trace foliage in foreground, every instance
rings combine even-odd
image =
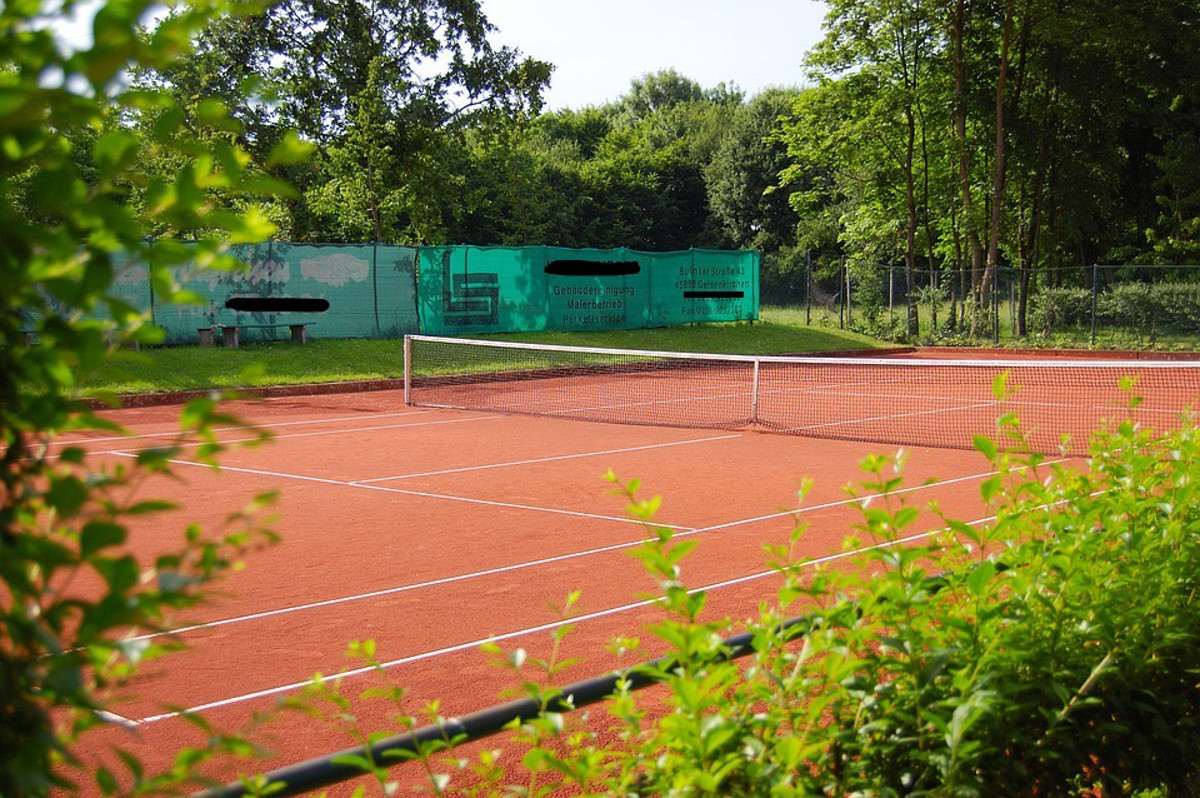
[[[145,485],[161,485],[177,456],[212,465],[221,448],[212,428],[228,421],[210,396],[187,406],[178,436],[122,460],[88,454],[85,438],[123,434],[121,428],[88,412],[77,400],[78,385],[123,343],[161,341],[161,332],[112,293],[114,252],[130,253],[151,264],[153,288],[164,301],[183,298],[167,267],[193,260],[201,267],[231,268],[236,262],[222,254],[227,244],[259,240],[274,231],[251,201],[286,189],[248,164],[246,153],[228,139],[240,129],[218,102],[201,101],[188,125],[180,105],[166,93],[128,88],[127,69],[163,67],[187,50],[190,37],[209,20],[234,10],[222,0],[195,0],[143,38],[137,28],[150,3],[112,1],[95,8],[94,45],[75,53],[62,50],[46,20],[55,13],[36,1],[0,4],[0,565],[0,795],[15,798],[77,787],[110,795],[123,783],[132,791],[151,791],[180,776],[174,772],[159,779],[125,751],[116,752],[125,772],[79,761],[75,751],[82,734],[108,722],[111,697],[144,659],[162,654],[169,647],[135,635],[161,628],[169,611],[195,604],[209,583],[234,567],[238,551],[272,539],[254,514],[270,497],[263,495],[217,530],[180,529],[176,543],[145,557],[131,541],[131,529],[173,506],[146,496]],[[109,121],[141,115],[156,116],[154,128],[140,139]],[[275,166],[301,159],[306,151],[293,138],[273,150],[266,162]],[[177,165],[171,174],[140,180],[138,163],[168,157]],[[134,182],[147,199],[139,209],[125,202]],[[214,735],[214,748],[243,748],[237,741]],[[207,753],[181,758],[180,773]],[[165,233],[157,242],[145,238],[151,228]],[[187,248],[172,236],[194,240]],[[236,213],[218,195],[238,205]]]
[[[614,795],[906,795],[1069,794],[1095,788],[1108,795],[1161,787],[1186,795],[1200,734],[1195,677],[1200,661],[1196,574],[1200,572],[1200,437],[1192,424],[1164,438],[1125,422],[1098,436],[1088,468],[1071,467],[1023,450],[1015,417],[1005,416],[1000,429],[1014,446],[1006,453],[985,439],[977,442],[994,469],[980,493],[995,516],[980,523],[943,517],[937,531],[922,535],[921,514],[901,493],[904,454],[863,460],[867,478],[850,492],[863,499],[861,520],[845,543],[849,564],[807,565],[792,554],[806,530],[797,525],[790,545],[767,549],[784,585],[745,628],[753,632],[755,653],[748,661],[723,662],[720,642],[736,625],[705,616],[706,593],[686,588],[681,567],[693,543],[672,540],[672,531],[652,525],[659,499],[638,499],[636,482],[620,486],[633,514],[644,519],[654,538],[636,553],[655,581],[663,619],[647,628],[673,660],[657,674],[667,686],[666,698],[619,690],[602,713],[550,714],[516,728],[511,740],[472,763],[442,757],[445,741],[419,752],[434,793],[546,795],[558,789]],[[552,657],[538,661],[519,649],[499,659],[544,706],[560,692],[564,627],[555,631]],[[364,763],[387,791],[392,777],[383,763]],[[617,640],[613,650],[636,657],[637,641]],[[781,620],[798,614],[806,620],[784,632]],[[402,691],[384,695],[400,703]]]

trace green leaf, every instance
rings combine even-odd
[[[97,769],[95,776],[97,785],[103,795],[111,795],[118,791],[118,783],[111,771],[102,766]]]
[[[121,525],[107,521],[93,521],[88,523],[82,528],[80,549],[82,558],[88,558],[99,550],[124,543],[127,537],[127,530]]]
[[[102,179],[110,180],[121,173],[136,160],[139,149],[139,143],[134,135],[124,130],[117,130],[105,134],[99,138],[93,148],[93,159]]]
[[[350,766],[360,770],[364,773],[370,773],[376,769],[374,764],[363,755],[346,754],[341,756],[333,757],[330,761],[334,764]]]
[[[977,597],[983,597],[986,593],[989,585],[996,575],[996,567],[994,561],[986,560],[971,570],[967,575],[966,584],[970,592]]]
[[[299,164],[308,161],[315,151],[315,147],[312,143],[302,140],[295,130],[289,130],[280,141],[273,146],[268,155],[267,163],[268,167]]]
[[[998,452],[998,449],[995,443],[991,438],[984,436],[976,436],[973,438],[974,448],[990,460],[995,461]]]
[[[996,495],[1003,489],[1003,476],[999,475],[995,475],[982,482],[980,486],[980,493],[985,502],[991,502]]]
[[[73,476],[55,478],[46,494],[46,502],[57,511],[62,517],[67,518],[75,516],[89,499],[90,493],[82,481]]]
[[[202,125],[217,129],[235,131],[240,130],[240,125],[230,117],[226,104],[222,100],[209,98],[201,101],[197,104],[195,114],[197,119]]]
[[[172,107],[161,113],[155,120],[153,128],[153,134],[156,141],[163,142],[169,142],[178,132],[182,126],[185,119],[185,113],[183,109],[178,107]]]
[[[113,560],[105,560],[96,564],[97,569],[108,584],[111,598],[119,596],[136,586],[139,580],[140,572],[137,561],[131,555]]]
[[[176,502],[161,500],[149,500],[137,503],[125,509],[126,514],[133,515],[141,515],[158,513],[174,509],[178,506]]]
[[[1008,397],[1009,393],[1007,386],[1009,371],[1005,370],[998,374],[994,379],[992,385],[992,392],[994,397],[997,401],[1001,401]]]

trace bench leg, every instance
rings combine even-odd
[[[198,328],[199,342],[201,346],[211,347],[214,343],[213,328],[209,327],[201,327],[203,328]]]
[[[223,340],[225,347],[232,348],[239,348],[239,330],[238,326],[222,326],[223,336]]]
[[[302,344],[300,345],[306,344],[306,324],[292,324],[294,325],[289,325],[291,333],[291,340],[295,343]]]

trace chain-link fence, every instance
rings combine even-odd
[[[763,304],[803,308],[808,323],[854,330],[889,340],[919,343],[1018,343],[1063,347],[1190,349],[1200,347],[1200,266],[1126,265],[1097,264],[1085,267],[1025,269],[1002,267],[989,275],[986,270],[906,269],[903,264],[889,266],[844,260],[815,262],[810,258],[794,258],[788,270],[763,275]],[[766,256],[764,262],[768,269],[779,263]]]

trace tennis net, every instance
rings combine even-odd
[[[1131,421],[1163,430],[1179,426],[1181,413],[1197,405],[1200,394],[1200,361],[966,360],[868,357],[742,356],[558,346],[411,335],[405,341],[405,402],[413,405],[617,423],[697,428],[756,428],[811,437],[949,448],[971,448],[975,436],[996,437],[998,417],[1011,413],[1019,418],[1031,449],[1048,452],[1085,453],[1092,434],[1105,422]],[[1004,372],[1015,394],[999,402],[992,393],[995,379]],[[1133,408],[1123,380],[1142,401]]]

